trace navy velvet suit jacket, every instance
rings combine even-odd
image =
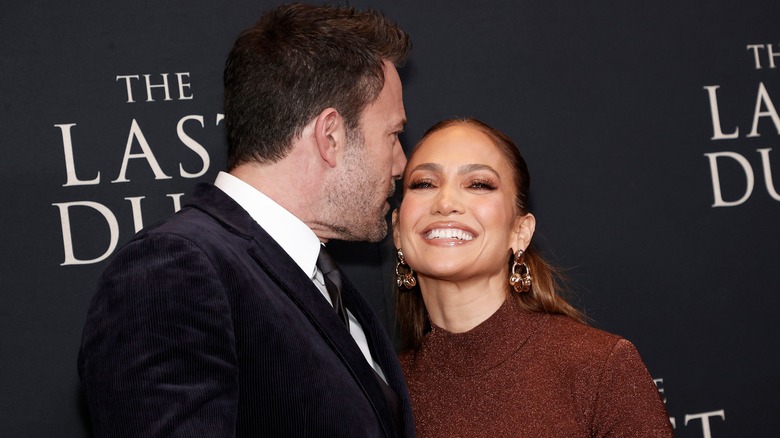
[[[96,436],[269,437],[282,436],[351,437],[414,436],[414,428],[407,389],[391,343],[367,304],[349,282],[345,281],[344,301],[364,328],[372,353],[401,402],[403,421],[397,428],[392,413],[374,372],[330,305],[304,273],[270,236],[233,200],[212,184],[199,184],[189,204],[166,221],[142,231],[114,255],[101,278],[88,312],[78,364],[79,371]]]

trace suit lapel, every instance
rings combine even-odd
[[[231,198],[212,184],[202,182],[196,186],[189,206],[199,209],[209,214],[231,231],[246,236],[250,241],[248,253],[276,283],[304,314],[342,362],[370,402],[387,436],[392,437],[397,436],[392,413],[373,369],[368,363],[352,337],[344,327],[337,314],[308,277],[300,269],[284,250]],[[406,413],[408,402],[405,386],[399,391],[397,382],[403,382],[396,362],[388,356],[388,351],[394,356],[390,343],[373,318],[368,317],[370,310],[348,280],[345,281],[348,299],[347,305],[365,331],[372,354],[384,371],[390,385],[402,399]]]
[[[313,283],[299,268],[295,263],[260,226],[254,223],[253,241],[248,250],[250,255],[277,284],[306,316],[311,323],[340,359],[370,402],[387,436],[396,436],[391,411],[373,369],[368,363],[359,348],[331,305],[327,302]],[[371,337],[376,338],[372,332]]]
[[[352,312],[366,334],[372,356],[382,368],[388,386],[395,396],[400,404],[399,408],[401,412],[394,413],[402,416],[395,425],[399,428],[407,429],[404,436],[414,436],[411,406],[409,400],[407,386],[398,362],[396,353],[388,336],[375,317],[373,311],[349,280],[345,277],[345,285],[342,296],[348,309]],[[405,424],[412,425],[412,431],[405,428]]]
[[[373,312],[348,279],[344,276],[344,287],[342,291],[342,297],[347,307],[353,314],[363,329],[368,341],[369,346],[372,356],[382,368],[390,385],[391,375],[387,375],[388,371],[391,374],[394,369],[390,364],[395,361],[395,353],[390,344],[389,340],[386,336],[383,329],[378,323],[375,317],[369,317]]]

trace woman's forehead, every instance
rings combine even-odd
[[[492,139],[480,130],[468,125],[454,125],[437,131],[428,135],[412,152],[407,168],[409,170],[422,163],[436,163],[442,165],[449,165],[480,164],[495,167],[506,161]]]

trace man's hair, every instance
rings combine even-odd
[[[243,32],[236,41],[226,62],[224,73],[224,103],[225,121],[228,138],[228,170],[247,162],[272,163],[285,157],[291,148],[293,140],[313,118],[326,108],[335,108],[343,117],[347,130],[354,130],[359,126],[362,110],[377,98],[384,85],[383,61],[389,61],[399,68],[405,61],[412,46],[408,35],[378,12],[358,11],[350,7],[322,6],[292,4],[278,7],[265,13],[257,24]]]

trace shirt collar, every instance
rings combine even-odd
[[[239,204],[282,248],[295,262],[309,278],[314,279],[317,271],[316,266],[316,261],[319,254],[321,244],[317,236],[305,223],[260,191],[238,178],[226,172],[219,172],[214,184]]]

